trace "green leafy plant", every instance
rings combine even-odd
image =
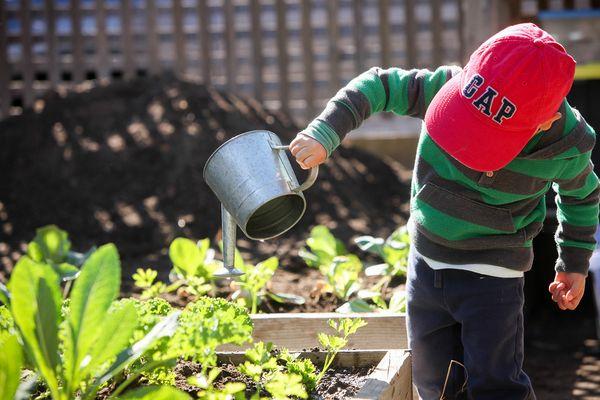
[[[101,386],[121,372],[127,365],[139,358],[156,339],[172,333],[177,322],[177,313],[173,314],[158,324],[143,338],[132,346],[128,345],[137,323],[136,312],[131,304],[113,308],[120,284],[120,264],[116,248],[110,244],[101,247],[87,258],[75,283],[64,315],[61,311],[63,301],[60,290],[60,275],[48,264],[34,261],[30,256],[21,257],[13,271],[8,286],[10,293],[10,311],[27,359],[46,385],[52,398],[56,400],[74,399],[76,392],[82,400],[93,398]]]
[[[272,343],[257,342],[253,347],[246,350],[245,355],[247,359],[244,363],[238,366],[238,370],[242,373],[250,377],[256,384],[256,392],[250,399],[267,399],[259,396],[263,389],[270,393],[272,399],[289,399],[293,396],[296,398],[307,398],[307,393],[302,381],[302,376],[298,374],[282,371],[277,357],[273,355],[272,349]]]
[[[337,353],[347,345],[349,336],[355,333],[360,328],[367,325],[365,321],[359,318],[345,318],[338,321],[332,320],[328,321],[330,327],[332,327],[337,333],[337,335],[330,335],[323,333],[318,333],[318,338],[319,342],[327,352],[322,370],[317,377],[317,383],[321,380],[324,375],[331,365]]]
[[[240,301],[245,306],[249,309],[251,313],[257,313],[259,305],[262,301],[267,296],[276,301],[282,303],[304,304],[305,300],[302,296],[286,293],[275,293],[269,289],[269,283],[278,268],[279,260],[275,257],[271,257],[255,265],[244,263],[240,256],[240,261],[238,268],[245,274],[240,277],[238,281],[232,282],[232,286],[237,288],[232,295],[232,299]]]
[[[15,334],[11,334],[7,331],[0,331],[0,399],[14,399],[15,395],[19,386],[21,368],[22,368],[24,362],[23,357],[23,352],[18,340],[18,338]]]
[[[233,400],[231,399],[241,400],[245,399],[244,393],[243,393],[246,388],[245,384],[241,382],[229,382],[224,384],[222,389],[216,389],[214,386],[214,382],[222,370],[219,368],[212,368],[208,373],[208,375],[198,374],[189,378],[188,383],[201,389],[198,393],[198,397],[205,400]]]
[[[387,239],[379,238],[371,236],[362,236],[355,239],[355,242],[360,249],[378,255],[383,259],[384,263],[371,266],[365,269],[366,276],[373,276],[382,275],[390,277],[397,276],[406,276],[407,268],[407,261],[410,244],[409,234],[406,226],[402,226],[394,231]]]
[[[214,289],[214,273],[220,266],[220,262],[214,259],[215,252],[210,247],[210,239],[202,239],[196,243],[186,238],[176,238],[169,247],[169,256],[173,266],[169,278],[171,283],[167,285],[161,281],[155,281],[159,273],[155,270],[138,268],[132,277],[137,287],[143,289],[141,298],[146,299],[180,290],[195,296],[202,296]]]
[[[395,313],[406,313],[406,291],[397,289],[393,293],[388,303],[387,304],[380,291],[362,290],[358,292],[358,298],[357,298],[345,303],[336,309],[336,312],[344,313],[361,312],[374,312],[385,311]],[[371,300],[373,304],[366,301],[367,300]]]
[[[97,248],[93,247],[86,253],[80,253],[71,250],[71,244],[67,232],[54,225],[48,225],[36,230],[36,234],[33,240],[28,244],[27,251],[27,255],[33,260],[37,262],[46,264],[51,266],[63,281],[67,281],[66,292],[69,290],[71,281],[77,277],[79,273],[79,269],[85,261]]]
[[[300,358],[298,353],[292,355],[287,349],[283,349],[279,355],[279,359],[285,363],[285,366],[288,372],[301,376],[302,383],[303,383],[309,392],[315,389],[317,384],[317,378],[316,367],[310,359],[306,358]]]
[[[343,300],[347,300],[361,288],[359,277],[363,268],[362,263],[358,257],[348,253],[342,242],[334,237],[327,227],[320,225],[312,229],[309,237],[306,242],[311,251],[304,249],[299,252],[300,255],[309,266],[319,269],[326,279],[326,283],[321,290],[324,292],[331,292],[337,297]]]
[[[325,275],[328,269],[335,257],[346,255],[348,253],[342,242],[334,237],[333,235],[327,227],[322,225],[319,225],[312,228],[309,236],[306,241],[306,243],[310,251],[306,249],[300,249],[299,254],[309,267],[317,268]]]
[[[217,359],[216,350],[218,346],[229,343],[240,345],[250,341],[253,328],[252,320],[246,310],[240,306],[221,298],[202,297],[187,305],[181,314],[178,328],[169,343],[169,352],[185,359],[202,363],[202,373],[206,375],[207,368],[216,366]]]

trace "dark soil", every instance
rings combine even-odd
[[[161,76],[116,83],[64,96],[49,93],[41,111],[27,110],[21,115],[0,121],[0,279],[4,279],[37,228],[46,224],[56,224],[70,233],[74,249],[84,250],[95,244],[114,242],[119,247],[125,277],[140,266],[158,268],[165,280],[170,266],[165,252],[169,244],[177,236],[217,239],[220,231],[220,204],[202,179],[202,169],[208,157],[221,143],[238,134],[255,129],[268,129],[278,134],[284,143],[289,143],[299,130],[286,116],[264,110],[257,102],[169,76]],[[261,244],[240,237],[237,244],[246,256],[255,261],[274,255],[279,256],[284,270],[304,273],[305,268],[297,253],[312,226],[320,223],[328,225],[345,244],[358,234],[387,235],[406,220],[410,173],[400,166],[355,149],[341,148],[321,170],[317,184],[305,193],[308,205],[307,211],[299,224],[282,237]],[[297,175],[301,181],[306,173],[294,164]],[[130,282],[125,278],[125,290]]]
[[[328,370],[315,390],[310,395],[310,399],[320,399],[327,400],[346,399],[357,393],[366,380],[368,375],[373,371],[374,367],[359,367],[355,368],[337,367],[334,366]],[[219,366],[222,370],[215,383],[215,388],[222,388],[226,383],[233,382],[242,382],[246,384],[246,397],[250,398],[256,389],[256,385],[250,378],[245,375],[240,373],[234,365],[230,364],[224,364]],[[196,393],[199,389],[191,385],[187,382],[188,378],[200,372],[201,368],[197,363],[187,362],[180,362],[176,367],[176,386],[189,393]],[[269,396],[266,392],[262,395]]]

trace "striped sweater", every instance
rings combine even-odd
[[[534,136],[518,156],[505,167],[497,171],[483,173],[467,168],[444,151],[430,138],[423,123],[418,145],[411,189],[411,238],[418,251],[429,258],[454,264],[469,263],[490,264],[522,271],[530,269],[533,261],[532,240],[540,232],[546,213],[545,194],[551,187],[556,193],[558,228],[555,235],[559,257],[555,266],[556,271],[577,272],[587,274],[589,259],[595,247],[594,233],[598,224],[600,187],[589,157],[595,142],[595,132],[565,99],[559,111],[563,115],[550,129]],[[355,78],[331,99],[324,110],[303,132],[319,141],[330,155],[347,133],[356,128],[372,114],[384,111],[423,119],[428,106],[437,92],[461,68],[445,66],[434,71],[373,68]]]

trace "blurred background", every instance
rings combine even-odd
[[[116,242],[124,263],[124,278],[141,265],[167,266],[166,247],[176,236],[217,239],[220,226],[219,205],[201,177],[202,167],[212,151],[226,139],[251,129],[268,128],[288,141],[317,114],[341,86],[372,66],[432,69],[443,64],[465,65],[472,50],[498,30],[513,23],[533,21],[556,37],[577,60],[576,80],[568,99],[598,132],[600,123],[600,0],[84,0],[0,0],[0,281],[5,281],[38,226],[55,223],[70,233],[74,248],[84,250],[97,243]],[[282,261],[275,285],[291,285],[285,289],[302,295],[311,291],[315,276],[296,255],[312,225],[324,224],[346,243],[358,235],[387,236],[408,218],[409,186],[420,120],[383,114],[374,116],[353,132],[322,170],[316,187],[307,192],[308,209],[300,224],[283,237],[264,243],[252,243],[241,237],[237,244],[250,259],[276,254]],[[600,393],[593,289],[590,284],[585,301],[576,313],[557,313],[546,291],[556,256],[553,234],[556,228],[554,214],[550,208],[544,230],[535,241],[536,265],[527,276],[528,366],[541,399],[599,399]],[[124,279],[125,293],[133,291],[131,281]],[[323,305],[315,304],[305,311],[323,311]],[[598,170],[598,145],[592,157]]]

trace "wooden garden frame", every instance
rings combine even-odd
[[[324,361],[325,352],[311,350],[319,346],[316,334],[320,332],[331,333],[332,331],[328,324],[328,319],[361,318],[368,324],[351,337],[346,350],[337,354],[334,365],[347,367],[376,366],[372,373],[368,376],[366,382],[353,399],[358,400],[374,399],[387,400],[412,400],[411,357],[407,345],[405,322],[405,314],[369,313],[353,313],[349,314],[331,313],[284,313],[280,314],[258,314],[252,315],[254,326],[253,341],[271,342],[277,347],[284,347],[293,352],[297,352],[317,363]],[[244,360],[243,350],[249,346],[240,347],[228,345],[219,348],[219,360],[237,364]]]

